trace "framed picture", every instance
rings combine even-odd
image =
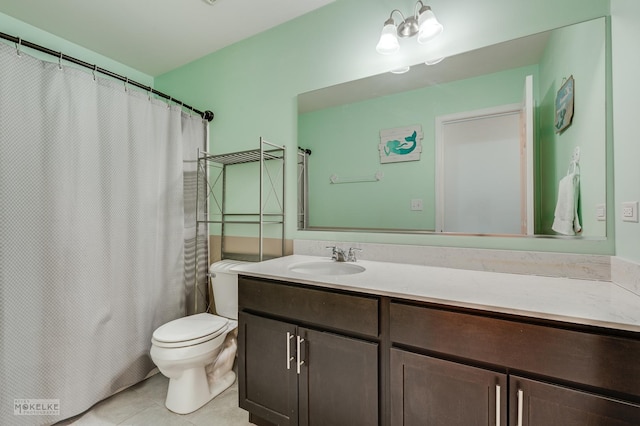
[[[555,103],[555,132],[560,133],[570,125],[573,117],[574,99],[574,95],[575,89],[573,76],[570,76],[562,85],[557,93]]]
[[[381,130],[380,133],[379,152],[380,156],[380,163],[387,163],[409,161],[415,161],[420,160],[420,156],[422,148],[421,141],[423,138],[423,133],[420,125],[414,125],[405,127]]]

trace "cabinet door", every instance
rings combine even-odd
[[[239,321],[238,350],[239,402],[240,407],[274,424],[281,426],[296,426],[298,421],[297,378],[295,360],[295,343],[296,325],[239,312]]]
[[[425,425],[460,426],[483,425],[507,425],[506,387],[507,383],[506,375],[478,368],[391,348],[391,425]]]
[[[299,379],[300,426],[311,426],[370,426],[379,424],[378,391],[379,384],[378,377],[379,366],[378,361],[378,344],[325,332],[321,332],[300,328],[298,333],[305,339],[301,346],[301,355],[303,362]]]
[[[547,426],[551,425],[574,426],[636,426],[640,424],[640,406],[611,399],[598,395],[515,376],[510,376],[510,406],[513,407],[511,411],[510,424],[518,426]]]

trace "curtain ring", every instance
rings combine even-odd
[[[153,92],[151,91],[153,90],[150,86],[147,88],[148,96],[148,100],[150,101],[152,100],[152,96]]]
[[[124,89],[126,93],[128,90],[127,85],[129,81],[128,77],[126,77],[124,84]]]
[[[93,78],[95,82],[96,81],[96,77],[97,65],[94,64],[93,74]]]
[[[22,40],[19,36],[18,41],[16,44],[16,52],[18,56],[21,56],[21,46]]]
[[[63,55],[62,52],[59,52],[58,64],[59,70],[62,70],[62,59]]]
[[[167,106],[170,110],[171,106],[171,103],[173,100],[171,96],[170,95],[168,102],[167,101]]]

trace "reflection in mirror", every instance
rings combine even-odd
[[[606,222],[597,218],[596,212],[606,199],[606,56],[605,18],[600,18],[449,57],[434,65],[419,64],[403,75],[387,73],[298,95],[298,145],[310,151],[307,174],[306,229],[392,230],[407,232],[460,232],[470,234],[533,234],[558,235],[552,228],[555,221],[561,220],[572,223],[561,234],[572,235],[573,219],[580,223],[579,237],[606,237]],[[568,105],[561,86],[573,76],[573,120],[563,131],[557,131],[557,113]],[[569,172],[575,148],[580,149],[579,186],[569,195],[559,190],[561,181]],[[532,104],[529,128],[519,110],[526,99],[525,80],[531,80],[530,95]],[[479,122],[478,114],[496,118],[513,115],[514,121],[494,120],[479,128],[471,127],[460,137],[461,128]],[[504,181],[513,183],[508,191],[500,184]],[[451,181],[461,180],[456,191]],[[516,223],[508,228],[500,227],[507,222]],[[526,142],[527,131],[532,141]]]

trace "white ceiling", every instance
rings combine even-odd
[[[330,3],[335,0],[217,0],[211,5],[205,0],[0,0],[0,12],[15,18],[155,77],[222,48],[295,18]]]

